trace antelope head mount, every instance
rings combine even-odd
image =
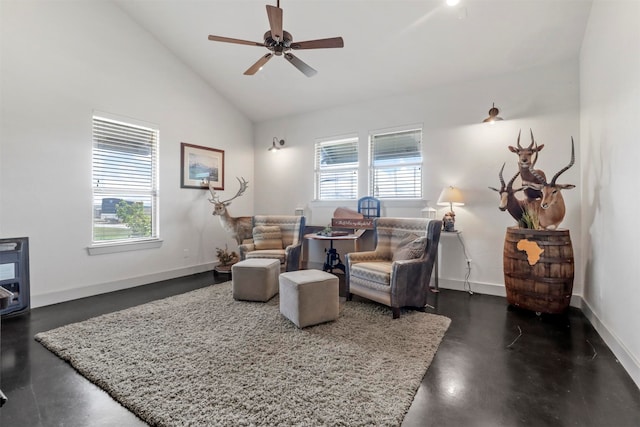
[[[536,143],[531,129],[530,128],[531,141],[530,145],[525,148],[520,145],[520,140],[521,132],[519,132],[516,147],[510,146],[508,147],[510,151],[518,155],[518,164],[523,185],[525,188],[525,195],[530,202],[541,197],[540,191],[536,190],[526,184],[532,183],[537,184],[541,184],[542,182],[539,177],[545,178],[544,172],[540,170],[534,170],[537,174],[535,176],[532,172],[538,157],[538,153],[543,149],[544,144],[539,145]]]
[[[530,172],[542,183],[528,183],[527,186],[535,189],[541,191],[540,209],[539,213],[540,225],[544,228],[555,229],[563,219],[566,211],[565,205],[561,190],[575,188],[574,184],[559,184],[556,182],[560,175],[569,169],[575,162],[575,151],[573,138],[571,138],[571,159],[568,165],[557,172],[553,177],[551,182],[547,182],[545,178],[539,174],[530,167]]]
[[[525,148],[520,145],[521,132],[520,131],[517,140],[517,147],[511,146],[508,147],[510,151],[518,155],[518,164],[520,168],[528,169],[535,164],[535,160],[534,155],[540,151],[544,148],[544,144],[538,145],[535,142],[533,134],[530,128],[531,138],[531,142],[529,146]]]
[[[488,187],[492,190],[498,192],[500,196],[500,200],[499,209],[503,211],[507,210],[510,201],[517,200],[515,197],[515,193],[523,190],[524,186],[514,190],[513,187],[513,183],[520,173],[519,171],[513,176],[506,185],[503,176],[503,171],[505,166],[504,162],[499,173],[499,178],[501,185],[500,189],[493,187]]]

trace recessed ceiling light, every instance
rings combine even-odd
[[[452,7],[457,5],[458,3],[459,5],[460,0],[446,0],[446,3],[447,5]]]

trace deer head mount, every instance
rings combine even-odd
[[[209,189],[211,196],[208,200],[214,205],[214,209],[212,215],[219,216],[221,224],[226,231],[232,234],[239,246],[245,239],[252,239],[252,217],[248,216],[242,217],[231,217],[226,207],[230,205],[231,201],[239,197],[244,194],[248,187],[248,182],[243,178],[236,177],[240,184],[240,188],[232,198],[221,201],[219,196],[213,187],[213,183],[209,181]]]
[[[213,215],[221,215],[225,209],[231,202],[233,200],[241,196],[245,192],[248,187],[248,182],[243,177],[241,178],[236,177],[240,184],[240,188],[236,194],[236,195],[229,199],[220,202],[220,197],[214,189],[213,183],[209,181],[209,189],[211,196],[208,200],[214,204],[214,210]]]

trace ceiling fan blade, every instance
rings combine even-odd
[[[308,77],[313,77],[318,72],[297,57],[290,53],[286,53],[284,56],[286,60],[287,60],[299,70],[303,73]]]
[[[264,43],[255,42],[232,38],[217,36],[213,35],[209,35],[208,38],[209,40],[214,41],[230,43],[240,44],[265,47]]]
[[[283,11],[281,8],[269,5],[266,5],[266,8],[270,25],[271,35],[273,39],[279,41],[283,39]]]
[[[333,38],[319,39],[315,40],[296,42],[292,42],[290,46],[293,49],[308,49],[331,48],[340,48],[344,47],[344,42],[342,37],[335,37]]]
[[[244,72],[244,75],[253,75],[258,71],[270,60],[273,55],[273,53],[267,53],[262,57],[255,63]]]

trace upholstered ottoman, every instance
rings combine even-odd
[[[280,262],[276,259],[259,259],[247,259],[237,263],[232,266],[232,280],[233,298],[237,300],[256,301],[266,302],[278,293],[278,276],[280,272]]]
[[[339,317],[339,282],[337,276],[329,273],[317,270],[300,270],[280,274],[279,279],[280,303],[280,312],[300,328],[334,320]]]

